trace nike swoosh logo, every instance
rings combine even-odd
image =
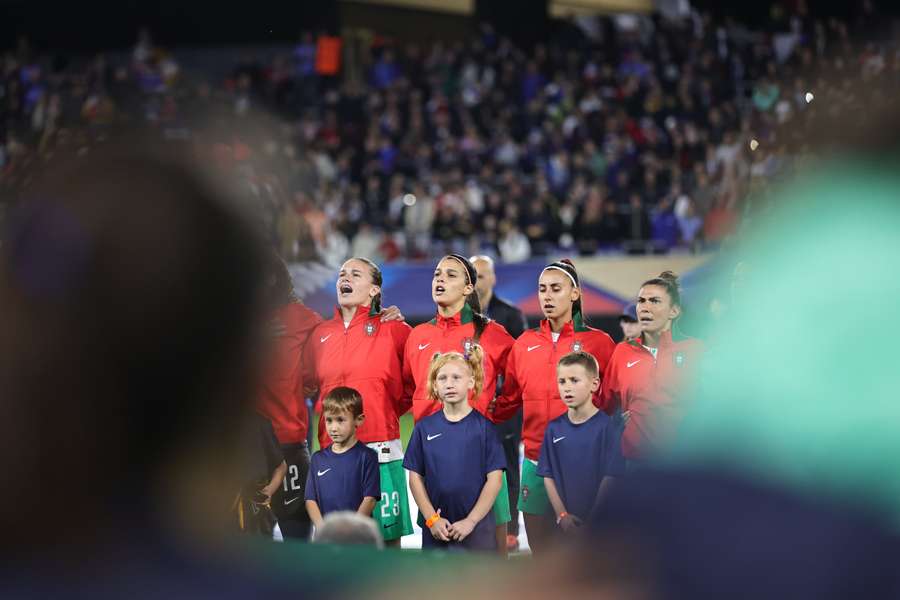
[[[552,440],[554,444],[558,443],[558,442],[563,440],[567,436],[563,436],[558,438],[553,438],[553,440]]]
[[[626,363],[626,367],[629,368],[633,367],[635,364],[639,363],[641,359],[639,359],[637,360],[632,362],[628,362]]]
[[[537,348],[541,346],[542,345],[534,345],[536,346],[531,346],[527,347],[527,352],[530,352]]]
[[[324,343],[326,340],[330,338],[332,334],[327,335],[329,336],[325,336],[320,338],[320,343]]]
[[[295,497],[290,500],[284,500],[284,505],[288,505],[294,502],[300,498],[298,495],[297,497]]]
[[[427,435],[426,437],[428,441],[430,441],[442,435],[442,433],[438,433],[440,434],[431,435]]]
[[[317,476],[321,477],[321,476],[325,474],[331,470],[331,468],[329,468],[322,471],[317,471]]]
[[[418,345],[418,348],[420,351],[425,349],[426,348],[431,344],[429,343],[427,343],[423,345]]]

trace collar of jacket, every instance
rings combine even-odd
[[[582,316],[579,312],[573,316],[573,320],[565,324],[560,332],[561,336],[571,331],[574,333],[582,333],[590,330],[583,322]],[[552,333],[548,319],[542,319],[538,328],[549,336]]]
[[[352,324],[357,321],[367,319],[371,317],[380,315],[380,311],[374,311],[371,306],[362,305],[358,305],[350,322]],[[335,308],[335,320],[342,320],[343,318],[340,305],[336,305]]]
[[[673,332],[670,330],[662,333],[660,337],[659,347],[666,347],[691,338],[678,332]],[[634,347],[643,347],[643,335],[635,339],[627,342]]]
[[[455,314],[449,317],[444,317],[439,314],[429,322],[433,325],[443,326],[464,325],[473,321],[473,312],[471,308],[468,304],[464,304],[462,309]]]

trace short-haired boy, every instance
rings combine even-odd
[[[600,385],[599,364],[591,354],[579,351],[564,355],[557,364],[557,383],[561,398],[568,408],[567,412],[548,423],[538,463],[537,474],[543,478],[548,497],[555,511],[557,524],[565,533],[577,529],[590,515],[606,495],[614,477],[624,475],[624,460],[621,454],[621,425],[601,411],[593,404],[592,397]]]
[[[357,441],[356,430],[364,421],[362,397],[355,389],[347,387],[336,387],[323,400],[322,406],[326,431],[333,442],[330,446],[317,452],[312,456],[306,484],[305,498],[307,511],[316,529],[321,527],[324,515],[337,511],[354,511],[370,518],[380,494],[379,469],[377,452]]]

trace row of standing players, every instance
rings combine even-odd
[[[621,416],[621,454],[631,470],[669,440],[679,419],[678,391],[702,347],[697,340],[679,336],[673,325],[682,311],[677,278],[668,272],[645,282],[638,294],[635,316],[640,324],[639,336],[616,345],[607,333],[586,325],[581,304],[581,286],[577,271],[570,261],[553,262],[541,271],[538,281],[538,294],[544,318],[537,329],[527,330],[522,313],[493,294],[494,274],[490,258],[449,255],[438,261],[432,280],[432,296],[438,309],[434,319],[411,329],[393,309],[381,310],[381,273],[377,265],[364,258],[353,258],[343,263],[336,282],[337,306],[333,319],[324,321],[294,297],[289,274],[281,261],[274,259],[270,283],[275,311],[276,350],[258,408],[271,424],[286,466],[282,486],[273,492],[272,505],[284,537],[308,538],[311,524],[303,500],[309,468],[305,396],[317,390],[316,413],[322,415],[322,400],[335,388],[351,387],[362,395],[364,417],[356,433],[359,440],[377,453],[381,492],[372,514],[389,545],[398,545],[401,536],[412,534],[399,417],[411,409],[416,424],[442,409],[437,395],[429,392],[428,377],[434,355],[456,351],[467,358],[475,344],[483,355],[481,392],[468,400],[478,414],[499,425],[509,468],[494,508],[496,549],[505,554],[518,520],[512,505],[522,511],[531,549],[537,554],[548,546],[557,524],[569,522],[555,513],[537,465],[548,424],[568,411],[556,383],[558,359],[573,352],[584,352],[596,359],[603,381],[592,402],[608,414]],[[321,448],[327,449],[331,442],[321,417],[317,429]],[[525,452],[520,478],[517,468],[520,432]]]

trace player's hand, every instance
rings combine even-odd
[[[581,526],[583,522],[580,518],[574,515],[568,514],[560,520],[559,526],[564,532],[569,533],[578,530]]]
[[[263,506],[270,506],[271,495],[267,493],[265,488],[263,488],[253,495],[252,503]]]
[[[446,518],[441,517],[434,523],[430,529],[432,536],[436,539],[446,542],[450,542],[450,523]],[[438,509],[437,514],[440,515],[440,509]]]
[[[271,499],[275,492],[275,489],[271,489],[267,486],[260,490],[261,494],[265,496],[266,500],[265,501],[266,504],[270,503]]]
[[[456,541],[461,542],[472,532],[476,524],[473,520],[466,518],[452,524],[450,528],[450,538]]]
[[[393,305],[386,308],[383,308],[380,315],[380,322],[397,321],[406,321],[404,316],[396,305]]]

